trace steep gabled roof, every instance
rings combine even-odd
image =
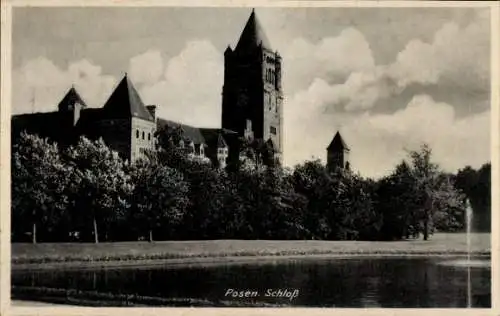
[[[202,144],[206,144],[206,141],[201,132],[199,128],[184,124],[172,121],[159,118],[157,121],[157,130],[166,126],[175,127],[179,127],[182,129],[183,135],[184,137],[189,139],[191,141],[196,145]]]
[[[116,118],[138,117],[145,120],[154,121],[154,119],[146,108],[137,91],[127,76],[125,75],[106,102],[103,108],[107,115]]]
[[[205,139],[207,145],[212,148],[218,148],[229,147],[235,145],[235,141],[237,141],[238,134],[236,132],[226,129],[222,128],[199,128],[200,131]]]
[[[65,111],[69,109],[69,106],[72,106],[77,103],[81,104],[85,109],[87,105],[83,100],[79,94],[74,87],[75,86],[72,86],[63,98],[58,105],[59,112],[60,111]]]
[[[346,144],[338,131],[337,132],[332,141],[328,147],[327,148],[328,151],[333,150],[350,150],[348,146]]]
[[[243,30],[239,40],[236,47],[236,50],[245,50],[254,48],[260,45],[270,50],[272,50],[270,43],[253,9],[252,12]]]

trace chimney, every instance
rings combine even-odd
[[[80,117],[80,113],[84,106],[78,102],[75,102],[73,105],[73,126],[76,126]]]
[[[149,112],[152,116],[155,121],[156,119],[155,113],[156,111],[156,105],[147,105],[146,107]]]
[[[247,119],[246,122],[246,127],[244,131],[244,137],[248,139],[253,139],[254,135],[252,129],[252,121]]]

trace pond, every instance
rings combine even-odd
[[[268,304],[278,306],[287,305],[305,307],[393,307],[424,308],[467,307],[469,301],[472,307],[491,307],[491,268],[482,266],[470,269],[470,287],[468,283],[468,268],[458,265],[441,264],[449,259],[432,257],[428,258],[370,258],[273,261],[261,263],[186,267],[166,267],[158,266],[135,268],[54,271],[42,270],[34,272],[14,271],[12,275],[13,297],[23,289],[38,288],[71,289],[91,293],[111,293],[128,297],[142,297],[166,299],[171,301],[150,301],[154,304],[180,306],[195,302],[197,306],[264,306]]]

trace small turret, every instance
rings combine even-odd
[[[350,170],[350,165],[349,158],[350,148],[347,146],[339,132],[337,131],[331,143],[327,148],[327,167],[329,171],[334,171],[338,169],[346,170]]]
[[[73,112],[72,119],[72,123],[75,127],[80,117],[80,113],[83,109],[87,108],[87,106],[74,87],[73,85],[66,94],[58,105],[58,112]]]

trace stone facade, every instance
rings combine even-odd
[[[219,167],[225,167],[229,160],[239,159],[240,136],[251,140],[261,140],[275,152],[275,158],[281,161],[283,144],[283,94],[281,84],[281,55],[272,49],[253,10],[235,49],[228,48],[225,53],[225,70],[222,106],[222,128],[209,128],[195,127],[158,118],[156,114],[156,107],[152,105],[145,106],[134,86],[126,75],[121,80],[102,108],[89,108],[73,86],[58,105],[58,110],[53,112],[18,115],[12,118],[12,129],[13,141],[23,130],[49,138],[64,146],[74,144],[82,134],[91,139],[102,138],[111,149],[117,151],[123,159],[134,162],[147,151],[156,149],[155,132],[168,125],[181,127],[184,135],[182,145],[191,148],[190,155],[196,158],[208,160]]]
[[[273,51],[253,10],[235,49],[227,48],[224,54],[225,60],[222,113],[222,127],[236,132],[241,136],[261,139],[265,142],[271,140],[277,157],[281,157],[283,146],[283,93],[281,83],[281,57],[278,52]]]
[[[37,134],[42,137],[46,137],[56,142],[63,148],[76,143],[81,135],[94,140],[101,138],[113,150],[118,152],[123,159],[130,161],[135,161],[147,150],[155,150],[154,134],[156,130],[156,123],[155,119],[144,105],[133,85],[125,75],[102,108],[88,108],[88,107],[73,86],[58,105],[58,111],[43,113],[17,115],[12,117],[12,138],[14,143],[16,137],[24,130],[30,133]]]
[[[131,144],[131,159],[132,161],[144,155],[146,151],[155,149],[155,141],[156,123],[154,120],[153,122],[135,117],[131,119],[131,128],[130,132]]]

